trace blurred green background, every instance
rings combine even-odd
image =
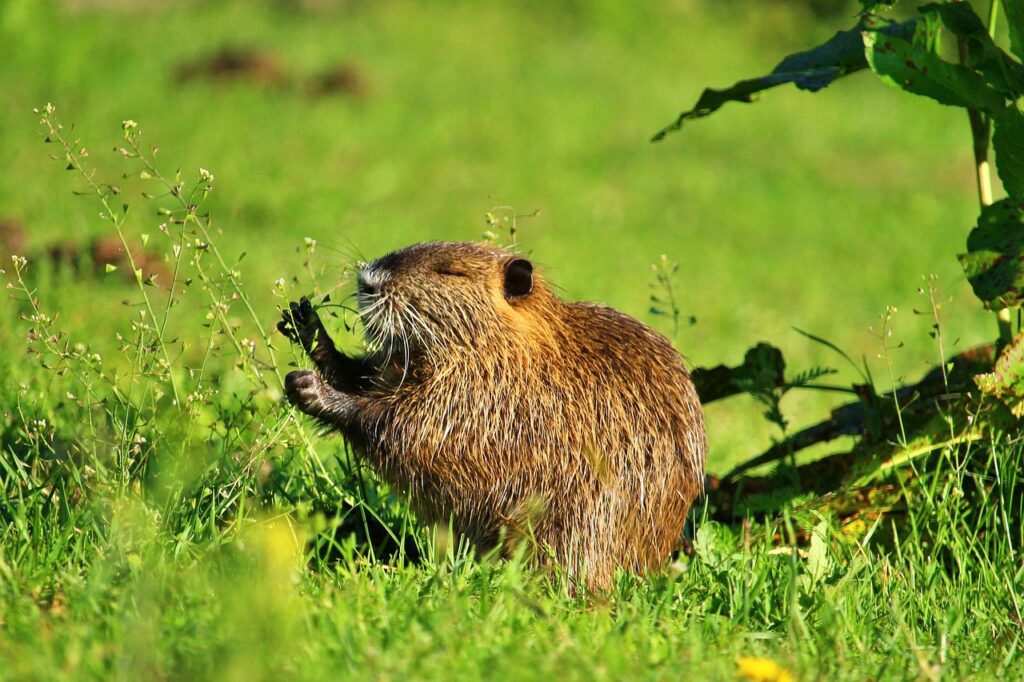
[[[681,264],[676,280],[681,311],[698,319],[675,335],[678,347],[695,365],[738,364],[745,349],[763,339],[782,348],[793,371],[826,364],[842,370],[832,384],[857,378],[838,356],[793,331],[794,326],[827,338],[857,359],[865,357],[883,386],[889,382],[880,339],[868,331],[888,304],[897,307],[894,340],[906,344],[891,357],[896,378],[916,379],[938,356],[921,294],[922,275],[937,274],[944,301],[942,330],[948,353],[995,336],[995,322],[979,309],[955,259],[977,214],[966,116],[888,88],[866,73],[839,82],[817,96],[780,87],[755,105],[733,105],[657,145],[647,139],[695,101],[702,89],[765,73],[784,55],[802,50],[855,23],[853,4],[675,0],[657,3],[559,1],[422,3],[403,0],[328,2],[130,2],[125,0],[7,1],[0,6],[0,160],[0,219],[25,229],[30,254],[54,243],[81,244],[108,231],[93,201],[72,196],[84,183],[49,158],[32,108],[53,101],[65,122],[73,122],[102,177],[119,183],[135,209],[128,225],[133,235],[154,233],[160,220],[117,154],[122,119],[135,119],[167,167],[193,178],[203,166],[218,178],[209,204],[226,255],[247,254],[241,268],[252,296],[270,324],[276,317],[273,281],[283,277],[306,287],[303,238],[318,240],[316,268],[333,278],[356,256],[374,257],[417,240],[478,239],[487,228],[484,215],[499,205],[537,216],[518,219],[519,242],[569,298],[602,301],[671,333],[666,321],[649,313],[653,263],[662,253]],[[37,283],[44,304],[62,313],[65,329],[102,347],[126,318],[120,302],[136,293],[122,278],[51,272],[40,264]],[[720,472],[764,448],[776,431],[764,423],[754,402],[744,398],[709,407],[710,471]],[[820,418],[835,400],[819,392],[789,396],[783,405],[796,426]],[[0,346],[11,353],[23,346],[21,330],[3,329]]]

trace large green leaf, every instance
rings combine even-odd
[[[1024,197],[1024,115],[1012,104],[993,118],[995,126],[993,145],[996,155],[997,171],[1008,194],[1015,197]]]
[[[1024,202],[1010,197],[983,209],[978,224],[967,237],[967,253],[959,254],[959,260],[974,291],[987,308],[996,309],[1019,305],[1024,299]]]
[[[908,37],[913,36],[915,21],[879,26],[879,18],[866,16],[853,29],[838,32],[826,42],[810,50],[785,57],[767,76],[740,81],[726,89],[705,89],[693,108],[680,114],[673,123],[655,134],[652,141],[660,141],[669,133],[679,130],[686,121],[711,115],[729,101],[752,103],[758,93],[782,84],[793,83],[796,87],[813,92],[824,88],[839,78],[867,67],[860,33],[865,30],[877,31],[883,35]]]
[[[944,61],[923,46],[915,45],[898,37],[874,31],[864,31],[862,35],[867,60],[871,68],[883,81],[909,92],[928,97],[943,104],[975,109],[991,113],[1003,111],[1005,98],[988,84],[981,75],[965,67]]]
[[[1008,20],[1011,51],[1019,58],[1024,59],[1024,0],[1002,0],[1002,5]]]
[[[923,6],[919,10],[926,16],[933,14],[938,16],[946,28],[966,46],[965,66],[980,72],[991,85],[1005,95],[1012,99],[1024,92],[1024,69],[1000,48],[995,43],[981,19],[970,5],[964,1],[954,3],[934,3]]]

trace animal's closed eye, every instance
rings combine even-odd
[[[442,275],[447,276],[468,278],[469,274],[466,272],[453,269],[449,267],[440,267],[435,270],[436,273]]]

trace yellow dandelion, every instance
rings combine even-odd
[[[737,659],[737,672],[740,677],[755,682],[793,682],[793,677],[790,672],[771,659],[758,657],[742,656]]]

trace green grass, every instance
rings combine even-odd
[[[85,146],[100,181],[116,183],[131,210],[119,226],[133,243],[143,238],[193,281],[174,293],[127,284],[119,272],[93,276],[33,259],[20,279],[11,267],[14,299],[0,310],[0,488],[0,677],[408,677],[733,678],[738,656],[769,656],[801,679],[884,679],[1022,675],[1020,446],[998,434],[971,450],[943,451],[928,475],[912,481],[907,513],[858,536],[801,509],[743,530],[701,523],[696,556],[646,580],[623,576],[612,594],[588,599],[514,561],[483,560],[413,524],[409,514],[333,439],[323,439],[281,404],[278,378],[296,358],[284,342],[266,335],[286,298],[335,287],[355,254],[373,256],[420,239],[477,239],[495,205],[515,206],[521,243],[570,298],[599,299],[669,331],[648,313],[652,263],[663,253],[682,264],[675,281],[682,311],[699,319],[674,340],[696,364],[734,363],[759,339],[781,346],[794,371],[827,363],[856,378],[833,354],[791,330],[793,325],[826,337],[885,377],[881,341],[866,330],[889,305],[897,306],[895,374],[912,380],[937,359],[920,277],[936,272],[943,292],[943,334],[950,352],[990,338],[996,326],[974,301],[954,259],[976,214],[963,113],[904,96],[861,74],[817,96],[779,90],[752,107],[733,106],[658,146],[646,139],[709,86],[752,75],[831,32],[792,8],[679,2],[638,10],[621,3],[414,3],[399,0],[296,12],[284,4],[180,3],[143,8],[11,2],[0,8],[1,145],[8,171],[0,177],[0,214],[28,226],[30,251],[113,231],[95,198],[74,198],[86,181],[48,156],[34,108],[51,100]],[[364,101],[235,83],[174,82],[177,65],[225,44],[260,47],[294,74],[312,74],[340,61],[356,64],[369,84]],[[138,120],[144,146],[159,144],[158,167],[191,183],[202,166],[217,176],[207,203],[213,222],[158,229],[174,197],[145,201],[138,163],[107,151],[125,144],[119,124]],[[710,470],[719,473],[769,445],[773,432],[750,400],[738,399],[709,408]],[[783,402],[795,425],[819,418],[836,400],[806,392]],[[391,555],[382,527],[422,555],[418,562]],[[216,245],[228,268],[211,251],[172,247],[198,238]]]

